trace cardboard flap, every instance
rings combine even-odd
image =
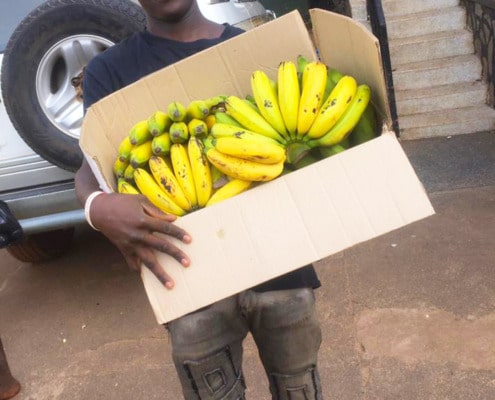
[[[391,127],[391,117],[380,50],[379,41],[364,25],[346,16],[321,9],[311,9],[310,13],[313,29],[314,40],[321,58],[326,64],[337,69],[342,73],[348,73],[355,77],[359,83],[366,83],[372,88],[372,102],[381,113],[381,118],[390,131]],[[328,14],[332,14],[332,24],[328,23]]]

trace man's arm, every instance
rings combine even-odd
[[[189,257],[172,242],[174,238],[186,243],[191,241],[189,234],[174,224],[176,217],[164,213],[149,202],[145,196],[112,193],[98,195],[91,203],[89,211],[90,220],[95,228],[100,231],[119,249],[129,266],[136,271],[140,271],[141,263],[151,270],[164,286],[170,289],[174,286],[174,281],[164,270],[157,260],[153,249],[170,255],[187,268],[190,263]],[[83,163],[75,176],[75,188],[78,199],[84,206],[91,193],[99,190],[99,185],[87,162],[83,159]],[[155,232],[163,234],[159,236],[154,234]]]

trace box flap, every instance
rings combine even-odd
[[[372,101],[380,112],[382,120],[391,131],[391,117],[381,56],[379,41],[364,25],[346,16],[321,9],[311,9],[310,13],[313,29],[314,40],[321,58],[326,64],[344,73],[349,73],[355,77],[359,83],[366,83],[372,88]],[[328,14],[332,14],[332,24],[328,23]],[[354,51],[349,51],[350,47]]]

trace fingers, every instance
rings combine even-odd
[[[161,252],[169,255],[179,262],[182,266],[186,267],[190,265],[190,260],[186,253],[173,244],[169,241],[151,233],[146,235],[143,239],[143,244],[148,247],[155,249]]]
[[[145,211],[149,216],[163,220],[171,222],[175,221],[177,218],[177,216],[170,214],[165,213],[160,210],[146,199],[143,203],[142,205]]]
[[[166,273],[166,272],[158,262],[153,252],[149,250],[143,248],[143,249],[140,253],[140,258],[145,266],[147,268],[151,271],[164,286],[168,289],[172,289],[175,284],[173,280],[170,275]]]

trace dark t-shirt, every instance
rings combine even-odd
[[[226,40],[244,32],[240,29],[226,24],[223,32],[219,38],[213,39],[203,39],[192,42],[179,42],[158,37],[153,35],[146,31],[134,34],[118,44],[109,48],[92,59],[85,68],[83,83],[83,97],[85,110],[102,98],[132,83],[149,74]],[[254,290],[259,291],[290,289],[304,287],[319,287],[320,283],[313,266],[309,265],[264,283],[255,287]]]

